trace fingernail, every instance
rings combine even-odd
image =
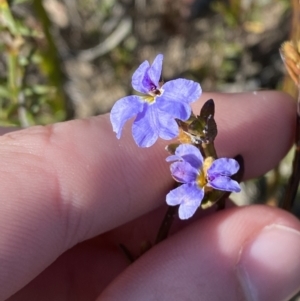
[[[248,242],[242,247],[237,265],[237,275],[248,301],[281,301],[288,300],[300,290],[300,232],[288,227],[281,225],[271,225],[263,229],[255,238]]]

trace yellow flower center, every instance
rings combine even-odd
[[[201,170],[198,176],[196,181],[198,186],[201,188],[205,187],[205,186],[207,183],[206,177],[203,171],[204,170]]]
[[[202,169],[200,171],[198,176],[196,180],[198,186],[201,188],[205,187],[208,181],[207,180],[207,171],[211,166],[214,160],[214,158],[212,157],[206,157],[203,163]]]
[[[145,100],[144,101],[149,103],[150,104],[154,103],[155,101],[155,97],[148,95],[146,96],[141,97]]]
[[[156,97],[158,97],[162,95],[163,93],[163,89],[159,88],[161,89],[154,88],[156,89],[151,90],[148,94],[149,95],[143,96],[142,97],[143,99],[150,104],[151,104],[155,103],[156,99]]]

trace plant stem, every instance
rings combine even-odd
[[[287,211],[291,211],[294,202],[296,197],[300,179],[300,117],[299,112],[297,113],[296,130],[295,152],[294,156],[292,172],[287,185],[285,193],[284,200],[281,207]],[[299,110],[299,100],[298,102],[298,112]]]
[[[213,157],[215,159],[219,158],[217,156],[217,155],[214,145],[213,141],[208,143],[202,143],[201,146],[204,153],[205,157]]]
[[[175,214],[178,209],[178,206],[168,206],[168,209],[165,215],[158,232],[155,242],[156,245],[168,237],[169,231],[173,222]]]
[[[119,244],[119,246],[122,251],[123,252],[130,263],[132,263],[136,260],[134,258],[128,249],[127,249],[125,245],[121,244]]]
[[[62,110],[64,110],[66,114],[65,119],[68,120],[74,118],[74,111],[70,101],[68,99],[63,87],[65,80],[65,76],[62,67],[63,65],[60,58],[59,51],[56,45],[55,40],[52,34],[51,29],[51,22],[44,8],[42,1],[38,0],[33,0],[33,6],[40,21],[48,44],[47,48],[44,52],[44,57],[46,58],[44,61],[43,67],[51,82],[57,89],[57,101],[56,99],[57,106],[60,106]]]

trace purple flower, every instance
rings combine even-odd
[[[204,160],[198,148],[189,144],[182,144],[176,148],[175,155],[168,156],[166,161],[178,161],[171,164],[170,168],[173,178],[178,182],[183,183],[184,184],[168,193],[166,197],[167,204],[172,206],[179,205],[179,219],[187,219],[192,216],[200,205],[205,193],[205,190],[208,186],[217,190],[237,192],[241,191],[239,183],[229,178],[239,170],[239,165],[236,160],[227,158],[222,158],[214,160],[210,156]]]
[[[136,116],[132,129],[133,137],[138,146],[143,147],[149,147],[154,144],[159,137],[166,140],[169,140],[177,136],[179,132],[175,118],[185,121],[190,117],[191,111],[189,104],[198,99],[202,91],[200,85],[190,80],[180,79],[172,80],[161,85],[160,81],[162,67],[163,55],[159,54],[155,59],[151,67],[148,61],[144,61],[135,72],[132,77],[132,87],[137,91],[143,94],[142,96],[133,95],[122,98],[115,103],[111,111],[110,119],[113,127],[113,131],[117,133],[118,140],[121,135],[122,129],[126,121]]]

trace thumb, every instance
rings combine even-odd
[[[199,221],[152,249],[127,269],[118,279],[113,282],[99,298],[98,301],[121,300],[163,300],[222,300],[281,301],[290,299],[300,288],[300,223],[295,217],[281,210],[264,206],[253,206],[249,207],[229,209],[205,218]]]

